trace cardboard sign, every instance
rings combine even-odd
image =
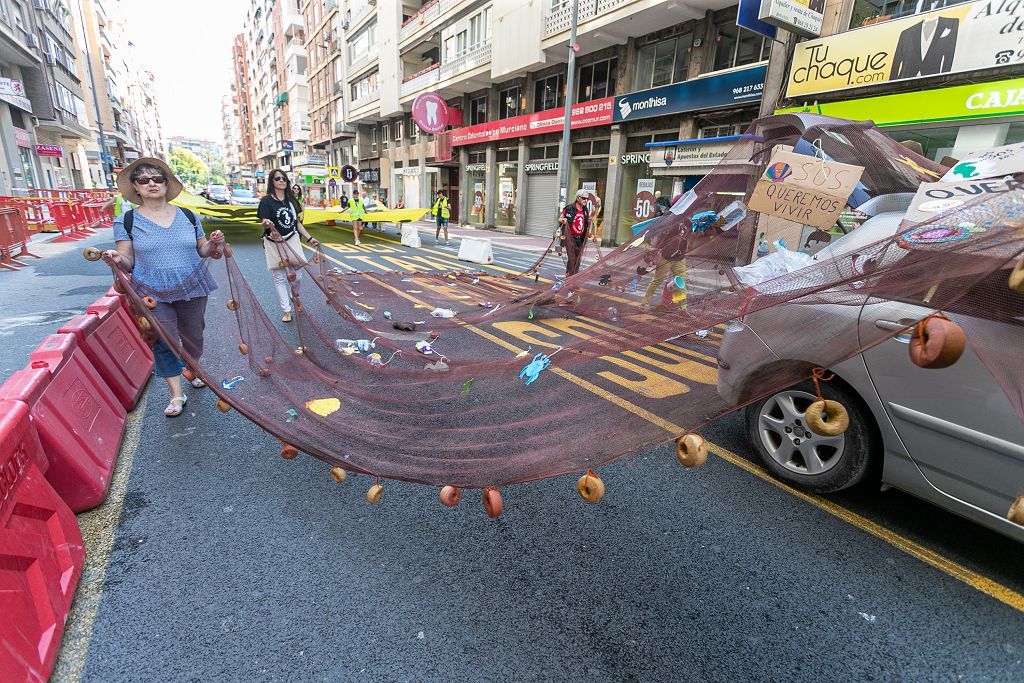
[[[1024,143],[1018,143],[999,147],[984,151],[971,154],[953,166],[942,178],[942,182],[955,182],[1005,176],[1015,173],[1024,172]]]
[[[748,203],[749,209],[801,224],[819,228],[829,228],[834,225],[863,174],[863,167],[836,162],[796,153],[781,146],[775,148],[766,169],[757,183]]]
[[[1024,189],[1024,181],[1008,178],[1004,180],[997,179],[957,182],[938,182],[921,184],[900,226],[904,229],[920,223],[928,222],[943,213],[957,208],[977,198],[1010,191]]]

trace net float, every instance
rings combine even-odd
[[[91,261],[99,261],[102,257],[102,251],[95,247],[86,247],[83,252],[83,256],[86,260]]]
[[[440,502],[447,507],[454,507],[458,505],[461,500],[462,492],[460,487],[449,485],[442,487],[439,493]]]
[[[380,502],[383,494],[383,487],[378,483],[374,483],[368,490],[366,496],[367,501],[372,504],[376,504]]]
[[[268,377],[272,374],[270,370],[266,368],[262,368],[257,371],[257,375],[260,377]]]
[[[158,303],[154,297],[150,296],[146,296],[142,298],[142,302],[148,309],[152,310],[157,307]]]
[[[209,255],[213,260],[218,260],[222,258],[222,252],[216,248],[212,248]]]
[[[1007,514],[1007,519],[1019,525],[1024,525],[1024,495],[1016,498],[1010,507]]]
[[[265,357],[265,364],[270,365],[274,364],[274,359],[272,356],[269,356]]]
[[[429,334],[431,340],[435,340],[439,338],[440,334],[435,331],[431,331]]]
[[[708,454],[706,442],[701,435],[697,434],[689,433],[675,439],[676,456],[680,463],[687,468],[699,467],[706,462]]]
[[[482,501],[484,509],[487,515],[492,518],[498,518],[503,512],[503,504],[502,497],[497,488],[489,487],[484,489],[482,497]]]
[[[940,369],[952,366],[960,357],[965,349],[966,337],[961,327],[947,318],[939,316],[932,316],[914,326],[909,344],[909,352],[911,360],[917,366],[928,369]]]
[[[158,340],[158,335],[153,330],[150,330],[142,332],[141,336],[144,342],[150,345],[155,344]]]
[[[312,263],[317,264],[321,262],[320,256],[316,255],[312,257]]]
[[[296,347],[294,354],[299,355],[303,355],[304,353],[304,347],[300,346]]]
[[[348,476],[346,470],[338,466],[334,466],[331,470],[331,476],[333,480],[337,483],[342,483],[346,481]]]
[[[225,401],[221,399],[216,401],[216,406],[219,411],[223,413],[227,413],[231,410],[231,406]]]
[[[1008,284],[1011,289],[1018,292],[1024,292],[1024,257],[1016,264],[1009,277]]]
[[[248,344],[247,344],[243,342],[239,344],[239,350],[242,355],[248,355],[250,350]]]
[[[295,272],[291,272],[287,274],[287,280],[290,282],[294,282],[297,280],[297,276]]]
[[[227,309],[231,311],[237,311],[239,307],[239,302],[233,299],[229,299],[226,303]]]
[[[831,437],[843,434],[849,426],[849,416],[847,410],[840,402],[832,400],[818,400],[809,405],[805,412],[805,418],[808,428],[813,432],[821,436]]]
[[[294,460],[297,456],[299,452],[295,446],[286,443],[281,446],[280,455],[283,459],[290,460]]]
[[[278,263],[278,268],[281,269],[285,268],[287,264],[284,260],[279,260]]]
[[[137,317],[137,321],[139,329],[143,331],[148,331],[152,329],[151,323],[149,321],[146,317],[140,315]]]
[[[601,501],[605,494],[605,487],[603,481],[591,469],[587,473],[580,477],[576,485],[577,491],[583,500],[588,503],[595,504]]]

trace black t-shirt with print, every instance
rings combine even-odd
[[[269,219],[275,223],[277,230],[283,238],[288,238],[296,229],[298,220],[294,204],[289,200],[281,201],[272,195],[266,195],[260,201],[257,215],[260,220]],[[264,237],[269,237],[270,229],[264,228]]]

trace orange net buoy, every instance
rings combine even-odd
[[[147,308],[151,310],[157,307],[158,303],[154,297],[150,296],[146,296],[142,298],[142,302]]]
[[[378,483],[374,483],[368,490],[366,496],[367,501],[372,504],[376,504],[381,501],[383,493],[383,487]]]
[[[492,518],[498,518],[503,512],[503,505],[502,496],[496,487],[489,487],[483,490],[482,502],[484,509],[487,515]]]
[[[693,433],[689,433],[677,438],[675,442],[676,454],[677,458],[682,465],[688,468],[698,467],[702,465],[706,462],[708,455],[706,443],[702,436]]]
[[[578,493],[585,502],[595,504],[601,501],[605,494],[605,487],[603,481],[591,470],[579,478],[576,487]]]
[[[334,466],[331,470],[331,476],[333,480],[337,483],[342,483],[346,481],[348,476],[346,470],[338,466]]]
[[[283,459],[290,460],[294,460],[297,456],[299,452],[295,446],[288,444],[283,444],[280,451],[280,455]]]
[[[809,429],[820,436],[837,436],[845,432],[849,426],[849,416],[847,410],[840,402],[833,400],[819,400],[812,403],[805,411],[805,419]]]
[[[446,485],[440,490],[439,495],[440,502],[447,507],[454,507],[458,505],[461,500],[462,492],[458,486]]]
[[[944,316],[934,315],[921,321],[914,327],[909,347],[910,360],[917,366],[928,369],[941,369],[951,366],[961,357],[966,345],[966,338],[962,328]]]
[[[231,410],[231,406],[224,400],[221,399],[216,402],[216,406],[219,411],[223,413],[227,413]]]

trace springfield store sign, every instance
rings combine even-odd
[[[760,100],[763,91],[766,66],[760,65],[740,70],[646,90],[615,98],[614,122],[620,122],[699,110],[739,105]]]
[[[1024,50],[1020,42],[1024,36],[1024,4],[1018,0],[989,0],[963,4],[797,44],[787,90],[787,98],[899,81],[970,71],[1024,64]]]
[[[545,111],[457,129],[450,132],[451,145],[455,146],[556,132],[561,132],[564,124],[565,107]],[[604,98],[573,106],[570,121],[571,129],[577,129],[609,124],[612,120],[612,106],[613,98]]]

